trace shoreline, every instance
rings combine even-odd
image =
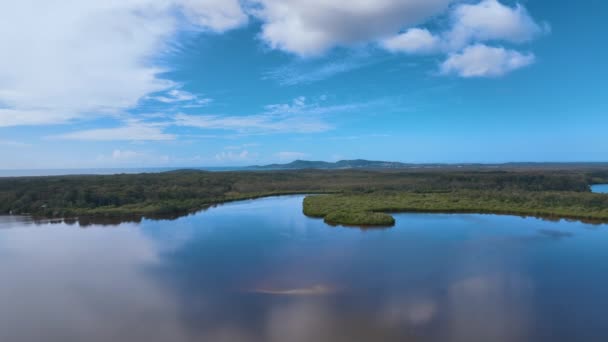
[[[574,212],[582,209],[578,206],[568,207],[519,207],[506,205],[502,208],[491,208],[492,202],[485,202],[475,205],[470,202],[466,203],[472,194],[449,193],[448,195],[399,193],[382,195],[375,194],[367,195],[338,194],[323,198],[319,196],[307,196],[303,204],[305,216],[323,219],[326,223],[332,225],[372,227],[382,227],[393,226],[395,222],[393,214],[419,213],[434,214],[482,214],[527,217],[532,217],[550,221],[569,220],[592,224],[608,224],[608,206],[596,211],[586,210],[580,213]],[[419,202],[411,200],[407,197],[431,197],[439,198],[426,202]],[[586,193],[588,195],[608,201],[608,194]],[[381,205],[375,204],[382,200],[388,202]],[[524,202],[519,205],[530,205],[530,202]],[[454,200],[454,202],[447,202],[446,198]],[[404,197],[405,201],[400,198],[392,199],[396,197]],[[463,205],[459,202],[464,202],[469,205]],[[492,199],[496,201],[498,197]]]
[[[388,210],[360,211],[359,212],[342,210],[341,213],[358,215],[359,220],[354,222],[346,215],[338,218],[329,216],[334,212],[322,214],[311,209],[305,204],[320,197],[331,196],[338,196],[345,197],[358,195],[322,192],[290,192],[288,193],[277,193],[246,196],[239,198],[233,198],[207,204],[203,207],[188,209],[181,213],[169,214],[160,214],[153,212],[142,213],[120,214],[112,211],[100,212],[91,215],[84,214],[73,216],[45,216],[25,214],[10,214],[1,216],[24,217],[38,222],[78,224],[82,226],[97,225],[117,225],[122,223],[139,222],[145,219],[156,220],[174,220],[205,211],[212,208],[226,204],[269,198],[291,196],[303,196],[302,212],[306,217],[314,219],[323,219],[326,224],[335,227],[339,226],[348,228],[371,229],[389,229],[395,225],[395,219],[392,215],[405,214],[431,214],[452,215],[469,214],[511,216],[525,218],[533,218],[556,222],[563,220],[595,225],[608,224],[608,217],[597,217],[586,215],[574,215],[553,213],[548,211],[531,210],[508,210],[476,208],[459,209],[455,208],[408,208]]]
[[[126,221],[140,221],[145,218],[156,219],[173,219],[226,203],[283,195],[306,195],[302,211],[306,216],[323,218],[327,224],[357,226],[392,226],[395,222],[390,213],[403,212],[448,213],[482,213],[540,217],[552,219],[564,218],[592,222],[608,222],[608,195],[589,192],[592,184],[608,184],[608,171],[535,171],[519,172],[497,171],[488,172],[450,171],[416,172],[346,170],[334,171],[302,170],[285,172],[212,172],[184,171],[168,173],[106,176],[80,176],[0,179],[0,213],[28,215],[36,219],[62,219],[68,222],[103,223],[114,223]]]

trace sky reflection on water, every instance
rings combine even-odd
[[[0,217],[0,225],[0,341],[249,341],[604,341],[608,335],[602,310],[608,305],[605,289],[608,285],[608,255],[606,227],[575,222],[555,222],[507,216],[477,215],[398,214],[395,228],[375,231],[326,226],[322,221],[302,216],[301,195],[232,203],[173,221],[145,221],[114,226],[89,226],[83,230],[76,225],[35,223],[24,218]]]

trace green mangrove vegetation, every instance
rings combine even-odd
[[[522,191],[454,191],[450,192],[428,193],[403,192],[395,193],[382,192],[367,194],[342,194],[307,196],[304,201],[304,213],[309,216],[323,218],[330,224],[339,224],[361,226],[377,225],[384,226],[393,224],[395,219],[386,213],[397,212],[471,213],[509,214],[550,218],[567,218],[587,221],[608,222],[608,195],[576,192]]]
[[[147,217],[175,217],[228,201],[286,194],[324,194],[305,198],[304,213],[310,216],[321,217],[331,224],[356,225],[392,225],[394,220],[390,213],[407,211],[501,213],[600,220],[608,220],[608,195],[590,193],[589,186],[595,183],[608,183],[608,169],[592,168],[491,170],[421,169],[402,170],[311,170],[212,172],[185,170],[162,173],[0,178],[0,214],[25,214],[43,218],[114,219],[129,219]]]

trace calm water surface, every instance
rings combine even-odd
[[[0,341],[100,342],[113,341],[179,342],[186,341],[286,341],[290,342],[339,341],[608,341],[608,226],[597,226],[574,222],[553,222],[507,216],[474,215],[400,214],[393,229],[364,231],[356,229],[331,227],[301,214],[301,195],[233,203],[173,221],[151,221],[102,227],[44,223],[39,225],[24,218],[0,217]]]
[[[595,185],[591,186],[592,193],[593,192],[598,193],[608,193],[608,184],[597,184],[599,185]]]

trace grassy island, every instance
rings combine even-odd
[[[323,218],[327,223],[358,226],[389,226],[395,224],[390,212],[455,212],[512,214],[574,219],[608,221],[608,195],[590,193],[589,186],[595,183],[608,183],[608,169],[570,167],[552,168],[479,169],[472,168],[457,168],[373,170],[308,170],[209,172],[188,170],[161,173],[75,176],[23,177],[0,178],[0,214],[30,215],[45,218],[66,218],[90,221],[130,220],[151,217],[173,218],[223,202],[286,194],[325,194],[309,196],[304,201],[304,214]]]

